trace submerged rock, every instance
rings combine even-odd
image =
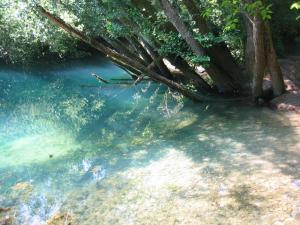
[[[11,212],[12,209],[10,208],[6,208],[0,207],[0,225],[13,225],[14,221],[14,217]]]
[[[2,218],[0,215],[0,225],[13,225],[13,217],[9,216],[6,216]]]
[[[11,208],[4,208],[0,207],[0,213],[2,213],[7,212],[11,210]]]
[[[61,213],[57,213],[53,215],[46,223],[46,225],[60,225],[62,224],[67,225],[71,225],[73,221],[73,216],[71,214],[67,213],[63,214]]]
[[[30,183],[28,182],[21,182],[16,184],[11,188],[15,191],[26,190],[32,190],[32,187]]]

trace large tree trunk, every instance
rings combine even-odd
[[[252,88],[252,92],[254,100],[264,97],[263,83],[264,77],[267,71],[271,74],[272,82],[273,96],[278,96],[284,93],[285,90],[283,77],[281,69],[278,62],[276,53],[273,44],[272,35],[269,23],[263,20],[259,12],[257,12],[256,15],[252,16],[248,14],[245,14],[246,22],[247,37],[246,52],[246,67],[248,74],[252,73],[253,79]],[[253,3],[253,0],[244,0],[246,4]]]
[[[189,46],[193,52],[197,56],[206,56],[206,52],[197,41],[196,41],[191,32],[184,22],[182,20],[176,10],[168,0],[159,0],[161,6],[169,20],[174,26],[179,33]],[[206,70],[209,75],[212,79],[220,92],[228,93],[232,93],[239,89],[239,87],[234,81],[231,77],[230,77],[215,64],[213,58],[211,58],[210,66]]]
[[[233,57],[225,43],[221,43],[219,44],[214,45],[211,47],[206,49],[206,51],[210,57],[214,59],[218,66],[220,66],[227,74],[231,76],[233,80],[237,81],[240,84],[242,80],[242,74],[241,70]],[[183,2],[192,18],[195,22],[196,27],[198,28],[201,34],[204,34],[213,33],[209,27],[207,22],[201,13],[200,8],[197,3],[193,0],[183,0]]]
[[[249,82],[250,80],[250,78],[253,77],[253,74],[255,62],[255,49],[253,35],[253,30],[252,19],[250,22],[250,19],[246,16],[244,16],[246,29],[246,37],[245,50],[244,55],[245,53],[245,59],[246,75],[248,79]]]
[[[260,16],[255,16],[253,19],[253,40],[254,44],[255,60],[253,78],[253,98],[256,99],[262,96],[263,94],[263,81],[265,73],[266,65],[265,43],[264,34],[265,36],[264,29],[264,24]]]
[[[277,59],[277,55],[274,48],[270,26],[267,22],[265,25],[266,31],[267,52],[267,61],[268,67],[272,80],[272,84],[273,92],[274,96],[278,96],[284,93],[285,91],[285,86],[282,71],[279,64]]]
[[[216,92],[216,90],[214,89],[194,71],[194,69],[189,66],[184,60],[179,57],[174,57],[178,60],[170,60],[174,58],[173,56],[167,56],[163,57],[166,58],[174,64],[174,66],[180,70],[185,78],[183,80],[191,80],[195,86],[198,91],[204,93],[202,92],[209,93]],[[157,11],[154,5],[152,5],[151,1],[147,0],[132,0],[133,6],[138,9],[143,16],[149,21],[153,23],[157,21],[156,12]],[[167,74],[166,68],[164,62],[155,50],[158,48],[159,43],[155,42],[157,40],[149,40],[145,37],[143,35],[139,35],[141,41],[145,46],[147,48],[152,52],[153,59],[160,59],[157,64],[161,70],[165,74]],[[163,26],[165,30],[170,31],[177,31],[172,24],[168,21]],[[133,27],[137,27],[135,24]],[[139,32],[138,28],[136,32]]]
[[[204,94],[208,94],[206,93],[213,94],[211,93],[216,94],[216,89],[212,87],[198,74],[193,70],[185,60],[180,57],[176,56],[170,56],[166,58],[168,59],[166,60],[170,61],[173,65],[174,63],[175,67],[181,71],[184,77],[187,81],[192,81],[198,91]]]

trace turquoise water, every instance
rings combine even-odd
[[[101,58],[61,63],[40,64],[30,68],[20,68],[16,66],[3,66],[0,70],[0,207],[10,207],[9,217],[14,215],[14,224],[114,224],[268,224],[293,222],[297,224],[300,218],[300,135],[297,115],[282,115],[265,108],[258,108],[241,103],[226,103],[221,104],[201,103],[196,104],[185,100],[179,95],[158,84],[146,80],[137,86],[132,86],[131,82],[117,80],[129,78],[128,74]],[[90,73],[95,73],[110,81],[112,84],[100,84]]]

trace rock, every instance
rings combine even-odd
[[[91,172],[96,173],[101,172],[102,168],[102,167],[98,165],[98,166],[93,167],[91,171]]]
[[[6,216],[3,218],[0,217],[0,225],[13,225],[13,218],[9,216]]]
[[[276,98],[271,101],[271,106],[281,111],[295,111],[300,112],[300,93],[295,94],[291,93],[286,93]]]
[[[54,214],[46,223],[46,225],[62,225],[60,224],[70,225],[72,224],[73,218],[71,214],[67,213],[63,214],[58,212],[59,213]]]
[[[7,212],[11,210],[11,208],[4,208],[0,207],[0,213]]]
[[[10,210],[11,212],[11,208],[4,208],[0,207],[0,225],[12,225],[14,221],[13,219],[14,217],[10,215],[9,214]]]
[[[21,190],[28,190],[30,189],[31,191],[32,187],[31,184],[27,182],[21,182],[16,184],[11,188],[16,191]]]

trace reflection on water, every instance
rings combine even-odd
[[[297,115],[281,115],[269,110],[241,104],[196,104],[186,101],[180,96],[159,85],[146,81],[137,86],[129,84],[100,84],[90,75],[93,71],[106,79],[127,78],[125,74],[107,62],[101,64],[90,59],[84,62],[74,62],[62,64],[42,65],[23,70],[10,67],[0,70],[0,207],[10,208],[9,212],[0,209],[0,220],[9,216],[18,224],[196,224],[300,224],[300,218],[300,123]]]

